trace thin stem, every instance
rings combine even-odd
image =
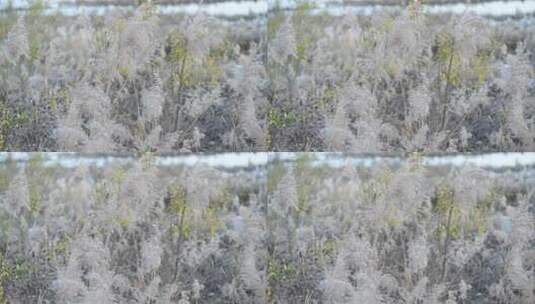
[[[444,281],[446,277],[447,273],[447,257],[449,244],[451,240],[451,223],[453,211],[453,207],[450,207],[448,214],[447,224],[446,229],[446,238],[444,243],[443,254],[442,268],[441,281]]]
[[[451,86],[451,81],[450,81],[454,55],[453,49],[453,45],[454,43],[452,41],[452,49],[449,60],[448,67],[446,75],[446,87],[444,93],[443,101],[442,118],[441,131],[444,130],[447,125],[448,120],[448,111],[449,101]]]
[[[176,280],[178,275],[180,257],[181,247],[182,242],[184,237],[184,233],[183,230],[186,207],[187,206],[183,205],[180,211],[179,226],[179,236],[177,246],[177,256],[175,262],[175,268],[174,279],[172,280]]]
[[[178,125],[180,113],[180,109],[182,105],[182,99],[184,86],[185,78],[184,76],[187,57],[187,51],[183,56],[182,60],[179,73],[179,82],[178,95],[178,99],[177,106],[175,112],[175,117],[174,126],[173,130],[176,131],[178,130]]]

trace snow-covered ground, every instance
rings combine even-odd
[[[185,166],[204,165],[212,167],[231,169],[265,166],[268,161],[268,153],[221,153],[217,154],[197,153],[195,154],[188,154],[168,156],[154,156],[155,165],[164,166],[177,166],[181,165]],[[56,152],[44,153],[10,152],[0,152],[0,162],[4,162],[9,160],[21,163],[25,163],[33,157],[40,156],[42,158],[44,166],[53,166],[57,165],[63,167],[72,168],[84,165],[100,167],[116,164],[126,164],[133,161],[135,157],[127,155],[112,154],[108,155],[88,155],[73,153]]]
[[[512,16],[520,14],[530,14],[535,12],[535,0],[518,0],[516,1],[494,1],[474,3],[427,4],[423,4],[423,8],[426,12],[434,14],[445,13],[449,13],[460,14],[468,12],[480,15],[497,17],[508,16]],[[389,5],[361,5],[357,3],[349,4],[345,3],[341,0],[316,0],[310,2],[314,3],[315,11],[319,13],[326,11],[334,15],[339,15],[351,12],[356,14],[367,15],[377,11],[399,9],[401,6]],[[298,0],[269,0],[269,8],[272,9],[278,7],[282,9],[293,9],[302,2]]]
[[[239,168],[258,167],[267,165],[270,160],[278,159],[282,161],[291,162],[303,155],[303,153],[285,152],[276,153],[264,152],[256,153],[220,153],[212,154],[204,153],[154,156],[155,164],[162,166],[175,166],[182,165],[186,166],[203,165],[230,169]],[[469,165],[479,167],[493,169],[505,169],[535,166],[535,152],[527,153],[501,153],[434,155],[422,156],[421,160],[424,165],[431,166],[452,166],[457,167]],[[105,155],[92,155],[73,153],[50,153],[0,152],[0,163],[9,160],[24,163],[39,154],[42,158],[45,166],[52,166],[57,165],[67,167],[76,167],[82,165],[104,166],[112,164],[124,164],[132,161],[136,158],[132,156],[115,154]],[[312,159],[312,164],[320,166],[325,165],[332,167],[342,167],[349,163],[361,167],[369,167],[383,163],[392,164],[398,164],[407,158],[401,156],[377,155],[354,155],[342,153],[307,153]]]
[[[294,9],[302,0],[245,0],[243,1],[225,1],[203,4],[190,3],[186,4],[157,5],[160,12],[164,14],[184,13],[191,14],[200,12],[215,16],[234,17],[265,14],[269,8]],[[458,14],[468,12],[486,16],[501,17],[535,13],[535,0],[519,0],[517,1],[494,1],[468,4],[464,3],[459,3],[428,5],[424,5],[424,9],[430,13],[454,13]],[[311,0],[315,7],[313,11],[317,13],[326,12],[335,15],[339,15],[350,12],[357,14],[368,15],[379,10],[388,10],[399,9],[399,6],[385,5],[360,5],[356,3],[348,5],[339,0]],[[110,10],[132,10],[134,6],[96,5],[75,4],[75,0],[43,0],[47,7],[46,13],[60,12],[66,15],[76,15],[81,13],[104,14]],[[13,8],[23,9],[28,7],[32,0],[1,0],[0,9],[4,9],[11,4]]]
[[[422,164],[428,166],[450,166],[459,167],[468,165],[485,168],[496,169],[502,169],[535,166],[535,152],[529,152],[527,153],[497,153],[475,154],[457,154],[433,155],[421,156]],[[343,153],[334,153],[326,152],[324,153],[312,153],[308,154],[312,157],[312,162],[317,165],[327,165],[331,167],[342,167],[350,163],[356,166],[369,167],[383,163],[392,164],[398,164],[406,158],[400,156],[390,155],[354,155]],[[271,154],[270,159],[277,158],[282,161],[292,161],[300,157],[299,153],[287,152]]]
[[[227,17],[234,17],[265,14],[267,11],[267,1],[247,1],[226,1],[203,4],[190,3],[186,4],[160,5],[156,5],[160,13],[165,14],[171,14],[182,13],[187,14],[204,13],[209,15]],[[70,16],[85,13],[98,15],[102,15],[112,10],[133,10],[135,6],[113,5],[94,5],[76,4],[74,0],[67,1],[63,0],[43,0],[46,6],[45,12],[51,14],[57,12]],[[32,0],[12,0],[12,8],[23,9],[28,8]],[[9,0],[0,0],[0,10],[9,6]]]

